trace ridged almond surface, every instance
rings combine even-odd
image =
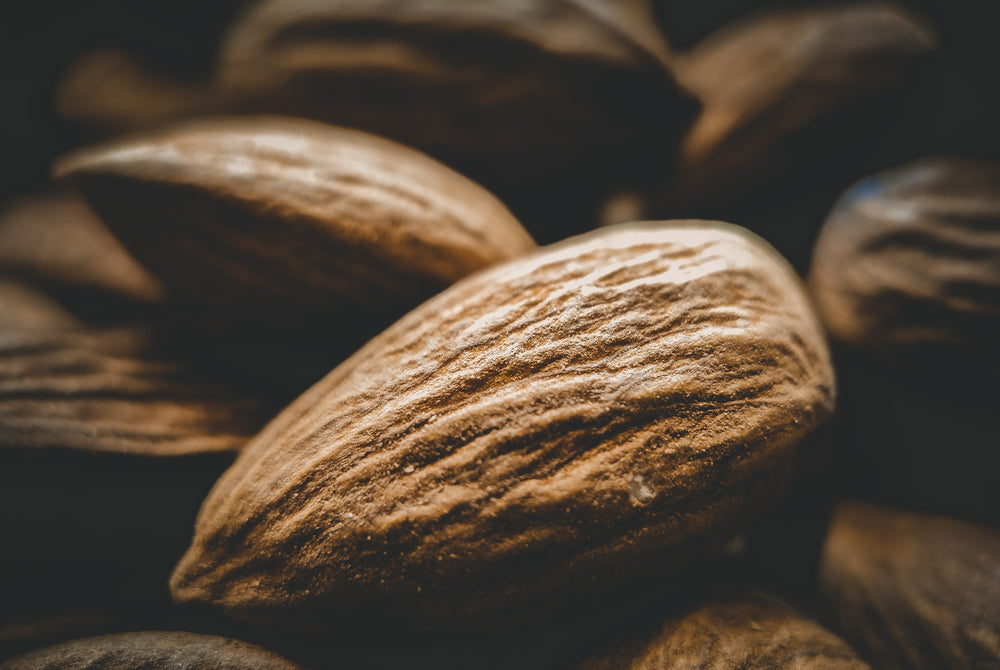
[[[221,97],[230,108],[292,114],[360,128],[419,147],[505,195],[527,189],[540,194],[566,176],[615,178],[625,171],[664,167],[696,105],[680,92],[668,68],[669,52],[643,0],[480,0],[471,3],[446,0],[265,0],[254,5],[235,25],[221,48],[218,82]],[[545,187],[536,189],[535,179],[545,179]]]
[[[840,630],[868,653],[880,669],[986,670],[1000,667],[1000,534],[994,529],[947,518],[894,510],[861,503],[844,503],[837,508],[824,551],[821,574],[825,595]]]
[[[227,638],[191,633],[167,631],[119,633],[118,634],[74,640],[23,655],[0,664],[1,670],[146,670],[170,668],[176,670],[303,670],[301,666],[255,645]]]
[[[737,670],[755,669],[780,670],[870,670],[848,644],[819,624],[779,601],[762,596],[749,595],[744,598],[709,602],[688,613],[666,621],[658,632],[640,641],[634,641],[613,652],[587,660],[579,666],[579,670]]]
[[[865,97],[880,93],[901,82],[919,57],[934,50],[936,38],[929,28],[897,5],[881,2],[855,2],[833,6],[768,10],[753,15],[722,28],[676,59],[678,80],[701,100],[704,108],[683,142],[676,182],[671,186],[670,199],[677,204],[714,206],[718,200],[758,195],[761,187],[801,177],[804,171],[829,173],[835,156],[850,147],[854,154],[866,149],[858,145],[884,122],[879,103],[864,103]]]
[[[201,120],[83,150],[58,162],[56,173],[77,185],[121,240],[173,291],[186,299],[225,307],[229,317],[268,322],[283,314],[302,323],[339,326],[375,313],[392,319],[471,272],[535,248],[531,238],[498,200],[475,184],[419,152],[369,134],[300,119],[255,117]]]
[[[761,240],[733,226],[706,221],[627,225],[581,236],[468,278],[407,315],[304,394],[258,435],[214,489],[200,512],[194,542],[171,578],[175,600],[220,606],[232,616],[298,629],[321,630],[333,620],[431,628],[533,620],[670,583],[679,565],[730,535],[775,498],[787,475],[798,443],[832,412],[834,382],[825,342],[797,277]]]
[[[0,449],[68,449],[95,452],[129,453],[150,456],[169,456],[239,450],[262,422],[261,411],[252,400],[202,381],[182,366],[148,355],[144,336],[136,331],[97,332],[68,330],[56,332],[8,331],[0,333]]]
[[[996,345],[1000,334],[1000,164],[967,158],[935,156],[908,163],[859,182],[846,193],[824,225],[814,251],[808,282],[822,320],[833,338],[858,349],[882,353],[917,351],[932,352],[939,364],[969,355],[979,364],[1000,363]]]
[[[0,276],[0,333],[11,331],[44,331],[72,329],[81,327],[80,322],[57,301],[42,291],[27,283],[6,277]]]

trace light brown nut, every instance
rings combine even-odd
[[[630,640],[615,651],[591,658],[580,664],[579,670],[740,670],[747,668],[765,668],[772,670],[868,670],[869,666],[858,657],[848,644],[814,621],[781,602],[765,596],[752,594],[743,597],[708,602],[682,615],[669,618],[656,632]]]
[[[42,281],[80,288],[94,289],[141,301],[154,301],[162,296],[162,287],[124,248],[79,195],[69,192],[53,192],[46,194],[24,196],[7,204],[0,213],[0,271]]]
[[[836,510],[820,568],[825,594],[840,629],[884,669],[985,670],[1000,667],[1000,535],[994,529],[950,519],[892,510],[861,503],[844,503]]]
[[[1000,165],[973,159],[941,156],[914,161],[863,180],[847,192],[827,220],[816,243],[808,282],[824,324],[834,339],[861,350],[883,354],[917,355],[937,366],[948,365],[967,357],[981,365],[1000,362],[996,344],[1000,335]]]
[[[500,202],[480,187],[417,151],[362,132],[299,119],[264,117],[201,120],[70,154],[57,164],[56,173],[79,187],[116,234],[176,294],[195,302],[225,306],[229,317],[271,322],[280,315],[317,326],[337,327],[373,313],[394,318],[469,273],[533,249],[534,242]]]
[[[43,649],[0,663],[1,670],[86,670],[94,668],[105,670],[144,670],[148,668],[168,668],[182,670],[302,670],[301,666],[255,645],[227,638],[184,632],[151,631],[118,634],[75,640]]]
[[[886,121],[874,96],[900,82],[920,57],[934,50],[936,39],[930,29],[896,5],[880,2],[857,2],[829,7],[771,10],[755,14],[722,28],[676,59],[676,71],[679,81],[703,102],[703,111],[684,140],[676,179],[667,198],[674,206],[716,206],[719,201],[758,196],[761,189],[802,177],[804,170],[829,174],[834,157],[847,151],[858,152],[858,144]]]
[[[565,175],[616,177],[636,168],[641,175],[656,166],[663,170],[695,105],[678,91],[667,65],[668,51],[643,0],[480,0],[474,3],[445,0],[338,0],[330,3],[307,0],[267,0],[257,3],[235,26],[221,48],[218,83],[231,108],[294,114],[360,128],[419,147],[501,193],[530,189],[542,193]],[[540,178],[545,187],[534,189]]]
[[[173,574],[171,591],[179,602],[209,603],[237,616],[286,627],[317,628],[340,619],[432,628],[543,618],[672,582],[679,566],[730,535],[774,499],[785,481],[797,444],[832,412],[834,379],[822,334],[795,274],[765,243],[740,228],[713,222],[661,222],[602,229],[470,277],[410,313],[315,385],[260,433],[218,484],[200,512],[194,543]]]

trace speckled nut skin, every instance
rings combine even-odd
[[[908,163],[859,182],[845,194],[824,225],[816,244],[808,279],[819,313],[832,338],[853,348],[881,354],[917,356],[939,367],[973,359],[978,367],[1000,363],[996,345],[1000,335],[1000,164],[966,158],[935,156]]]
[[[878,668],[926,670],[986,670],[1000,667],[1000,533],[993,529],[943,517],[928,516],[860,503],[843,503],[836,511],[824,551],[821,574],[825,595],[839,629],[869,655]]]
[[[0,663],[1,670],[143,670],[162,669],[187,670],[305,670],[301,666],[255,645],[221,637],[183,632],[156,632],[125,633],[75,640],[52,646]]]
[[[192,300],[227,306],[233,316],[271,320],[282,312],[313,310],[341,322],[368,312],[386,312],[395,317],[469,273],[535,248],[533,241],[501,203],[477,185],[425,155],[391,141],[357,131],[299,119],[272,117],[233,118],[195,121],[85,149],[61,159],[55,169],[56,175],[77,185],[116,234],[174,292]]]
[[[656,157],[663,164],[696,107],[680,93],[668,68],[669,52],[642,0],[480,0],[474,3],[445,0],[265,0],[254,5],[235,25],[221,47],[217,81],[224,104],[233,109],[293,114],[364,129],[418,147],[495,189],[494,181],[546,181],[597,171],[606,176],[644,164],[640,157]]]
[[[234,617],[271,625],[322,630],[332,619],[439,630],[536,620],[671,584],[678,567],[722,541],[774,499],[787,477],[797,444],[833,411],[834,380],[823,336],[795,274],[764,242],[740,228],[713,222],[659,222],[614,227],[566,241],[464,280],[404,317],[298,399],[255,438],[202,505],[192,546],[177,567],[170,584],[176,601],[219,607]]]
[[[666,199],[671,205],[686,208],[716,207],[719,201],[760,197],[762,191],[771,199],[785,196],[770,185],[786,188],[787,180],[799,178],[803,172],[830,170],[832,158],[882,126],[877,104],[868,104],[867,113],[857,113],[859,102],[900,82],[920,57],[934,50],[937,38],[929,28],[895,4],[881,2],[857,2],[823,7],[766,10],[727,25],[676,58],[677,79],[700,99],[704,109],[683,141],[677,176]],[[837,122],[837,115],[853,108],[852,114]]]
[[[774,670],[870,670],[869,665],[860,659],[847,643],[819,624],[779,601],[760,595],[751,594],[744,597],[708,602],[683,615],[668,619],[658,631],[647,637],[631,641],[615,651],[591,658],[580,664],[577,670],[744,670],[748,668]]]

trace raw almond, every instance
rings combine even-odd
[[[670,618],[653,634],[627,643],[617,650],[587,660],[579,666],[579,670],[741,670],[748,668],[765,668],[772,670],[869,670],[869,666],[858,657],[848,644],[814,621],[781,602],[762,595],[751,594],[743,597],[708,602],[682,615]]]
[[[23,655],[0,664],[1,670],[88,670],[94,668],[105,670],[144,670],[148,668],[168,668],[182,670],[303,670],[300,666],[258,646],[222,637],[175,631],[150,631],[118,634],[74,640]]]
[[[834,382],[826,345],[796,275],[764,242],[736,227],[712,222],[667,222],[606,228],[467,278],[407,315],[304,394],[258,435],[217,485],[200,512],[193,544],[172,576],[172,593],[179,602],[210,604],[235,617],[297,630],[325,630],[333,622],[414,628],[459,627],[531,621],[671,584],[683,564],[725,540],[776,497],[788,474],[796,447],[832,411]]]
[[[837,509],[825,547],[821,570],[824,592],[840,630],[884,669],[983,670],[1000,667],[1000,535],[996,530],[956,520],[889,509],[862,503],[844,503]]]

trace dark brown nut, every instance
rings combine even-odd
[[[188,300],[227,307],[228,316],[260,322],[280,315],[316,326],[339,327],[372,313],[394,318],[469,273],[536,248],[532,240],[501,203],[480,187],[426,156],[401,145],[362,132],[299,119],[264,117],[202,120],[84,150],[58,162],[55,173],[79,187],[116,234],[172,291]]]
[[[676,180],[671,186],[666,200],[675,208],[718,209],[721,202],[762,197],[766,200],[792,197],[786,183],[807,173],[828,175],[836,157],[860,152],[864,143],[889,121],[879,109],[885,103],[875,95],[901,81],[920,57],[934,50],[936,39],[930,30],[909,14],[891,3],[858,2],[830,7],[771,10],[747,17],[715,32],[691,50],[676,57],[677,79],[703,102],[703,111],[684,141]]]
[[[105,670],[144,670],[152,668],[171,668],[180,670],[303,670],[301,666],[255,645],[227,638],[183,632],[154,631],[117,634],[71,641],[37,651],[0,663],[1,670],[88,670],[98,668]]]
[[[598,606],[675,580],[679,567],[721,543],[774,499],[788,475],[796,447],[833,409],[834,379],[823,337],[797,276],[764,242],[740,228],[713,222],[664,222],[605,228],[465,279],[404,317],[303,395],[254,439],[202,506],[193,544],[172,577],[172,593],[178,602],[210,604],[235,617],[283,627],[321,630],[333,620],[440,629],[536,619]]]
[[[709,602],[682,615],[669,618],[660,629],[642,637],[637,636],[614,651],[591,658],[579,665],[579,670],[663,670],[741,670],[747,668],[765,668],[772,670],[869,670],[869,666],[858,657],[848,644],[816,622],[777,600],[761,595],[752,594],[744,597]]]
[[[845,194],[825,224],[815,247],[808,283],[825,326],[833,339],[860,350],[898,357],[919,357],[923,363],[942,368],[970,359],[979,366],[1000,363],[996,345],[1000,335],[1000,165],[973,159],[941,156],[918,160],[863,180]]]
[[[943,517],[926,516],[858,503],[843,503],[836,512],[824,550],[821,572],[824,590],[839,629],[884,669],[985,670],[1000,667],[1000,535],[995,530]]]
[[[101,607],[117,603],[165,599],[165,582],[173,565],[187,544],[198,506],[218,476],[232,463],[236,452],[267,418],[253,400],[201,381],[189,369],[155,358],[146,349],[145,338],[134,332],[5,332],[0,333],[0,521],[5,549],[0,556],[0,618],[17,613],[43,615],[83,606]]]
[[[529,191],[535,198],[542,197],[564,179],[576,185],[575,198],[587,196],[582,180],[622,179],[627,174],[665,173],[680,135],[696,105],[680,93],[667,66],[668,51],[642,0],[480,0],[474,3],[439,0],[342,0],[320,3],[303,0],[267,0],[259,3],[235,26],[222,48],[217,82],[229,108],[294,114],[368,130],[422,149],[480,181],[509,202]]]
[[[57,301],[42,291],[29,284],[0,276],[0,333],[11,331],[47,331],[79,328],[82,324]]]
[[[94,213],[82,198],[72,192],[54,192],[48,194],[22,197],[7,204],[0,213],[0,271],[48,283],[97,290],[144,302],[154,301],[162,297],[162,287],[126,250]]]

